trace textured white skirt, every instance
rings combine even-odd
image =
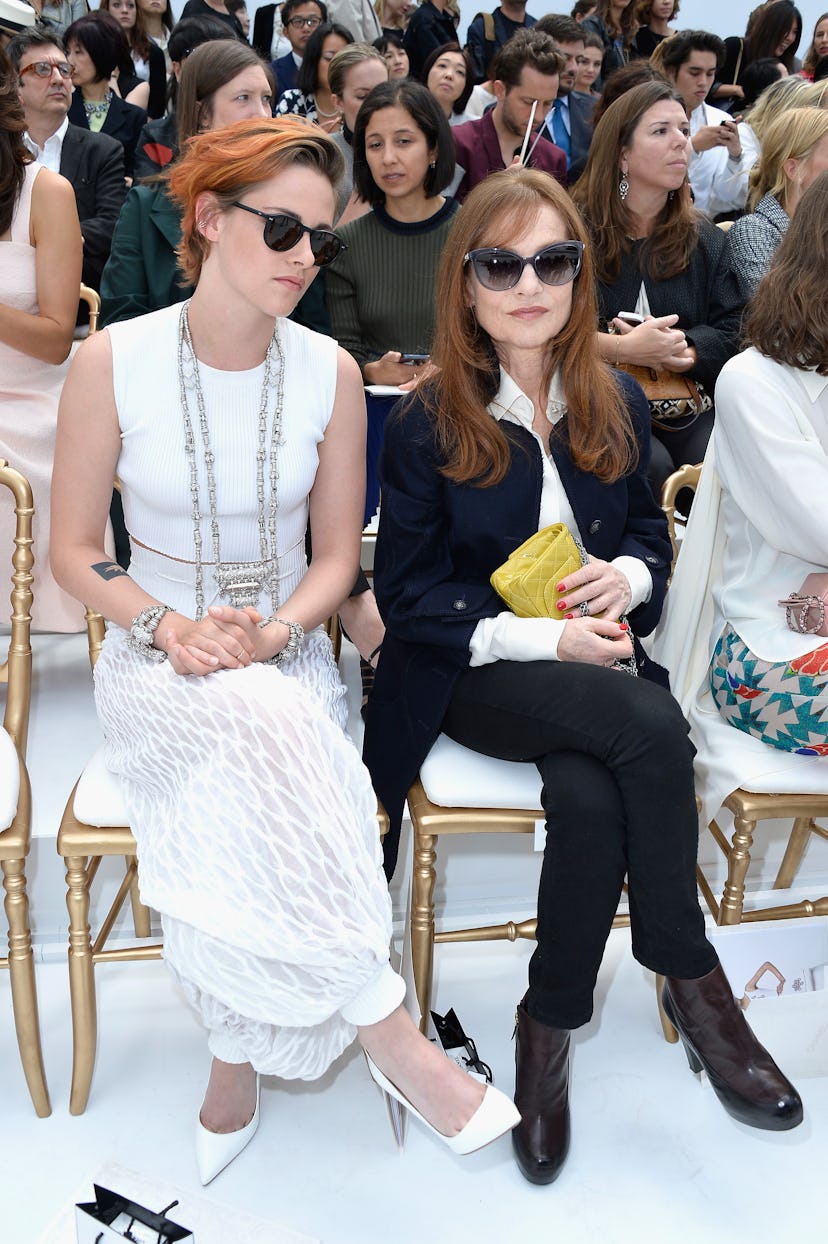
[[[308,635],[301,653],[282,669],[262,664],[200,676],[177,676],[168,662],[153,663],[129,650],[123,629],[111,627],[95,669],[96,704],[106,737],[108,765],[120,778],[138,848],[142,900],[162,914],[165,959],[210,1032],[211,1053],[228,1062],[250,1061],[260,1073],[313,1080],[354,1040],[355,1024],[378,1022],[401,1002],[405,985],[388,967],[391,907],[381,861],[374,791],[356,750],[345,733],[345,695],[327,635],[320,630]]]

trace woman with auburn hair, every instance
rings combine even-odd
[[[657,496],[666,477],[681,464],[702,461],[713,423],[713,391],[720,368],[737,351],[739,319],[743,301],[731,263],[725,234],[693,208],[687,174],[690,156],[689,124],[682,99],[671,84],[655,81],[632,88],[609,107],[596,126],[585,170],[572,191],[591,235],[598,286],[599,321],[598,346],[603,358],[616,366],[631,364],[689,377],[698,389],[698,397],[665,420],[654,410],[654,452],[650,478]],[[626,312],[641,320],[635,326],[620,317]]]
[[[733,264],[741,282],[745,299],[750,299],[768,269],[804,194],[815,179],[828,168],[828,111],[813,107],[791,108],[780,116],[766,132],[760,159],[751,176],[750,213],[737,220],[731,228],[729,240]]]
[[[698,497],[682,545],[657,648],[688,718],[697,755],[696,782],[705,825],[717,815],[723,799],[737,786],[775,793],[828,793],[828,747],[824,726],[828,696],[828,645],[815,608],[806,619],[806,633],[790,628],[782,602],[800,592],[808,575],[818,575],[828,583],[828,322],[824,283],[828,260],[828,172],[823,172],[805,192],[768,272],[757,288],[745,325],[747,348],[724,367],[717,386],[717,424],[703,469]],[[803,605],[791,609],[791,621],[799,627]]]
[[[266,118],[194,137],[170,177],[170,191],[182,211],[181,268],[193,299],[96,334],[78,353],[64,390],[54,481],[57,540],[52,561],[66,589],[105,615],[110,625],[96,669],[96,700],[107,743],[107,764],[119,777],[141,859],[143,898],[163,914],[165,958],[210,1032],[213,1067],[196,1134],[201,1181],[208,1182],[245,1147],[258,1126],[258,1073],[314,1080],[358,1036],[378,1084],[423,1114],[452,1149],[469,1152],[515,1124],[509,1099],[471,1080],[424,1039],[402,1005],[405,984],[388,963],[392,908],[383,876],[371,781],[345,732],[345,693],[323,623],[348,593],[358,566],[364,472],[364,406],[358,368],[335,343],[286,319],[307,287],[342,246],[330,227],[342,157],[328,136],[298,120]],[[133,556],[128,575],[105,557],[102,537],[114,474],[120,477]],[[305,530],[310,519],[314,542],[312,564],[305,562]]]
[[[801,77],[813,82],[814,71],[819,61],[828,55],[828,11],[817,19],[811,44],[803,60],[801,72]]]
[[[704,1065],[726,1110],[744,1122],[773,1130],[797,1125],[802,1115],[796,1092],[752,1037],[706,935],[696,892],[697,819],[686,723],[666,687],[666,672],[648,660],[640,641],[657,623],[671,566],[666,522],[648,487],[649,411],[635,382],[607,367],[596,348],[594,274],[584,228],[566,192],[541,172],[522,170],[495,173],[470,192],[448,239],[439,271],[433,372],[388,421],[380,470],[382,498],[373,583],[387,630],[366,722],[365,759],[392,823],[386,867],[392,868],[405,795],[439,732],[486,756],[536,763],[542,777],[547,833],[538,900],[537,949],[530,963],[528,992],[518,1007],[516,1102],[523,1118],[512,1135],[518,1165],[529,1182],[550,1183],[566,1161],[570,1131],[568,1096],[570,1032],[591,1017],[595,980],[626,875],[628,880],[635,957],[666,978],[664,1006],[683,1037],[693,1066]],[[565,523],[584,548],[584,565],[562,579],[555,617],[525,618],[510,612],[489,577],[525,540],[552,523]]]

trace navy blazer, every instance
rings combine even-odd
[[[375,560],[374,588],[387,631],[366,718],[364,758],[392,824],[385,846],[387,872],[393,872],[403,805],[409,788],[440,731],[456,679],[470,662],[469,644],[478,621],[503,612],[505,605],[489,583],[491,573],[526,539],[538,530],[542,481],[542,454],[536,439],[520,425],[500,424],[512,443],[511,464],[503,481],[489,488],[450,482],[439,472],[440,458],[431,418],[416,397],[398,406],[387,423],[379,468],[382,502]],[[667,686],[667,673],[648,659],[636,637],[651,633],[660,617],[670,569],[671,551],[665,516],[653,498],[647,479],[650,450],[650,411],[639,385],[627,375],[618,373],[640,446],[638,464],[629,474],[611,485],[577,468],[569,453],[564,420],[557,425],[551,441],[552,454],[588,553],[605,561],[627,554],[644,560],[653,578],[652,598],[628,615],[640,673]]]
[[[598,96],[589,96],[580,92],[570,91],[568,96],[570,125],[570,154],[568,162],[568,184],[572,186],[583,171],[588,156],[594,130],[592,120]],[[554,143],[555,138],[550,126],[545,121],[539,132],[545,138]]]
[[[133,176],[135,153],[137,142],[147,117],[144,110],[123,100],[113,93],[105,120],[100,132],[118,140],[124,148],[125,173],[128,178]],[[82,92],[76,89],[73,93],[68,114],[69,122],[87,130],[90,129],[84,106]]]

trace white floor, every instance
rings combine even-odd
[[[66,971],[60,963],[40,964],[38,971],[46,1061],[54,1112],[48,1121],[35,1118],[19,1071],[4,979],[0,981],[0,1062],[4,1068],[0,1166],[4,1186],[2,1244],[68,1244],[75,1237],[53,1224],[76,1199],[92,1199],[92,1179],[112,1163],[144,1177],[163,1200],[182,1199],[172,1217],[187,1225],[186,1206],[205,1214],[201,1198],[275,1224],[250,1236],[229,1225],[208,1240],[280,1242],[276,1223],[330,1244],[419,1244],[430,1238],[453,1244],[511,1239],[618,1244],[655,1240],[757,1241],[821,1238],[826,1199],[823,1168],[828,1147],[828,1077],[801,1080],[807,1121],[791,1134],[762,1133],[735,1123],[722,1111],[709,1086],[691,1075],[681,1050],[661,1040],[651,981],[630,957],[627,932],[613,933],[599,984],[596,1018],[576,1039],[573,1084],[574,1141],[569,1162],[554,1187],[536,1188],[524,1183],[513,1163],[507,1138],[466,1159],[456,1158],[410,1121],[405,1154],[397,1154],[379,1095],[355,1051],[348,1053],[320,1083],[288,1085],[268,1080],[263,1091],[261,1128],[250,1148],[205,1192],[197,1184],[191,1133],[208,1065],[203,1036],[160,964],[111,965],[99,971],[100,1035],[98,1062],[89,1105],[83,1117],[69,1117],[70,1045]],[[522,991],[529,947],[498,944],[486,948],[440,947],[436,1004],[455,1007],[502,1088],[513,1084],[511,1029],[514,1004]]]
[[[380,1096],[353,1049],[318,1084],[265,1083],[260,1132],[247,1152],[205,1191],[198,1184],[192,1148],[193,1127],[209,1064],[203,1034],[160,963],[108,965],[98,970],[99,1054],[88,1110],[78,1119],[68,1115],[71,1051],[62,882],[53,839],[66,794],[97,739],[82,637],[71,637],[40,653],[29,755],[35,799],[35,841],[30,870],[44,1051],[54,1113],[46,1121],[35,1118],[20,1070],[11,1016],[8,976],[0,973],[0,1189],[0,1244],[73,1244],[73,1202],[91,1199],[93,1180],[144,1196],[157,1209],[178,1197],[174,1220],[196,1227],[196,1244],[292,1244],[297,1235],[331,1244],[476,1244],[516,1239],[559,1244],[752,1241],[758,1244],[821,1236],[828,1194],[823,1181],[828,1132],[828,992],[791,1000],[811,1010],[778,1011],[771,1047],[799,1084],[807,1107],[804,1126],[789,1134],[763,1133],[735,1124],[722,1110],[709,1087],[691,1076],[681,1049],[662,1041],[651,978],[632,960],[627,932],[613,933],[600,977],[595,1020],[577,1035],[574,1063],[574,1138],[570,1160],[555,1186],[537,1189],[524,1182],[514,1166],[508,1138],[467,1159],[455,1158],[412,1122],[403,1156],[395,1148]],[[530,946],[502,944],[438,947],[435,1009],[455,1007],[501,1087],[510,1092],[513,1080],[512,1029],[514,1006],[524,989]],[[531,890],[532,859],[521,860],[512,878],[507,855],[488,859],[488,893]],[[452,878],[471,872],[467,856]],[[480,903],[480,879],[468,902]]]

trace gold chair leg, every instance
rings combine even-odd
[[[435,836],[418,832],[415,825],[414,834],[411,929],[412,965],[415,988],[421,1015],[420,1029],[425,1033],[429,1014],[433,966],[434,912],[433,897],[436,878],[435,863],[436,859]]]
[[[4,905],[8,923],[9,954],[8,958],[14,1018],[21,1061],[29,1090],[37,1115],[42,1118],[50,1117],[51,1109],[43,1062],[29,918],[24,859],[4,860],[2,866],[5,895]]]
[[[66,861],[67,889],[67,906],[69,914],[69,943],[68,958],[73,1037],[73,1065],[70,1098],[70,1114],[81,1115],[86,1108],[95,1063],[97,1036],[97,1010],[93,960],[88,919],[90,904],[86,857],[68,857]]]
[[[143,904],[140,897],[136,857],[126,857],[127,869],[134,868],[133,878],[130,893],[134,930],[136,938],[147,938],[151,936],[150,909]]]
[[[813,828],[813,820],[809,817],[795,818],[782,862],[773,886],[774,889],[789,889],[792,884],[800,865]]]
[[[667,1042],[673,1044],[677,1043],[679,1039],[678,1032],[668,1017],[663,1006],[662,995],[665,979],[664,975],[656,974],[656,997],[660,1020],[664,1037]]]
[[[732,845],[728,853],[728,876],[726,881],[720,906],[718,922],[721,925],[731,925],[740,923],[744,904],[744,885],[751,858],[750,853],[757,820],[735,816]]]

